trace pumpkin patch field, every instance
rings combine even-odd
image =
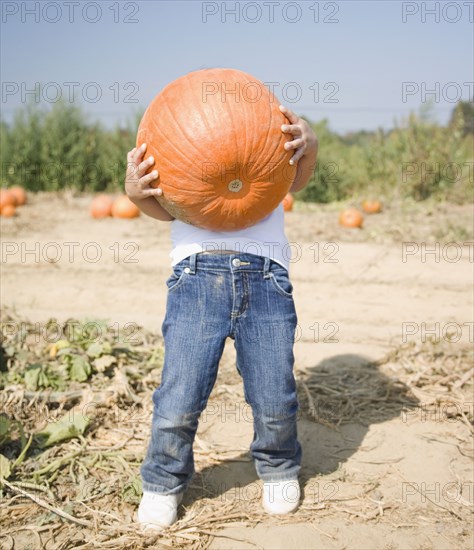
[[[473,2],[315,1],[9,1],[1,2],[0,213],[0,550],[473,550],[474,532],[474,107],[472,31]]]
[[[253,437],[252,418],[236,368],[233,342],[227,342],[215,387],[200,421],[195,447],[195,477],[179,509],[178,522],[162,533],[141,533],[134,522],[142,491],[139,470],[149,438],[153,391],[160,384],[163,361],[161,326],[165,311],[167,279],[170,273],[170,226],[142,215],[135,218],[126,201],[113,202],[121,192],[100,197],[89,192],[30,192],[13,217],[0,217],[1,240],[0,473],[0,547],[9,549],[184,548],[327,548],[471,548],[473,496],[472,471],[473,374],[472,367],[472,295],[473,239],[470,206],[435,202],[383,201],[383,209],[372,196],[322,205],[296,201],[284,213],[298,321],[294,350],[299,410],[298,431],[303,450],[302,503],[296,512],[286,517],[269,516],[261,507],[262,488],[248,450]],[[340,224],[340,214],[350,209],[358,212],[364,223]]]

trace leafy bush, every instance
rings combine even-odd
[[[379,130],[371,134],[366,132],[344,138],[338,136],[328,130],[327,121],[312,125],[320,141],[318,165],[308,185],[298,196],[302,200],[321,202],[328,202],[365,196],[384,196],[387,200],[405,198],[417,200],[432,198],[460,203],[472,200],[473,178],[473,134],[466,133],[462,109],[457,109],[449,125],[444,128],[422,116],[411,114],[407,122],[389,131]]]
[[[117,127],[113,130],[105,130],[98,124],[89,122],[80,108],[59,101],[49,111],[31,103],[16,113],[11,127],[1,123],[1,140],[2,184],[20,184],[33,191],[56,191],[67,188],[72,188],[82,191],[99,191],[121,187],[126,169],[126,152],[134,146],[136,130],[135,122],[124,128]]]

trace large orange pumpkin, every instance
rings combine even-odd
[[[0,188],[0,211],[1,209],[2,211],[5,206],[16,206],[16,200],[14,196],[10,191],[10,190],[4,188]]]
[[[355,208],[348,208],[340,213],[339,218],[339,222],[341,226],[352,228],[358,228],[362,227],[363,221],[363,217],[361,213]]]
[[[90,208],[90,215],[94,218],[99,219],[107,217],[112,215],[112,208],[113,202],[112,198],[107,195],[102,194],[95,197],[92,201]]]
[[[281,131],[281,125],[289,122],[279,109],[280,102],[259,80],[242,71],[226,68],[195,71],[177,79],[164,88],[148,107],[141,121],[137,135],[137,146],[147,143],[146,158],[153,154],[156,164],[149,170],[158,169],[160,176],[158,183],[164,194],[156,200],[175,217],[193,225],[212,230],[231,230],[242,229],[260,221],[279,205],[288,191],[296,174],[296,166],[290,166],[289,161],[294,152],[284,150],[284,144],[293,138]]]
[[[113,217],[118,218],[135,218],[140,215],[140,211],[138,207],[125,195],[119,197],[113,202],[111,211]]]
[[[25,204],[27,201],[27,197],[26,192],[24,188],[20,186],[14,186],[8,189],[8,191],[14,196],[16,203],[17,206],[21,206]]]

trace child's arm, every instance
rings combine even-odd
[[[308,182],[316,166],[318,151],[318,138],[305,120],[300,118],[289,109],[281,105],[280,108],[281,112],[287,117],[291,125],[282,125],[282,132],[291,134],[296,137],[294,140],[285,144],[285,150],[297,149],[290,161],[290,164],[298,163],[295,179],[290,189],[291,192],[297,192],[304,188]]]
[[[150,183],[159,178],[158,170],[154,170],[150,174],[146,175],[146,171],[154,164],[154,160],[151,156],[144,162],[143,157],[146,150],[146,144],[142,144],[139,148],[135,148],[127,154],[127,170],[125,182],[125,190],[130,200],[147,215],[156,219],[163,221],[170,221],[174,219],[159,203],[155,197],[162,195],[162,189],[158,188],[152,188]]]

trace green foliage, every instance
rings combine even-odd
[[[474,135],[474,97],[469,101],[459,101],[454,110],[451,117],[450,124],[452,125],[456,123],[456,119],[459,115],[459,111],[464,122],[463,125],[463,134],[465,135],[469,134]]]
[[[351,181],[347,176],[347,163],[351,152],[349,148],[343,144],[342,139],[337,135],[329,130],[327,119],[322,121],[312,126],[318,138],[320,146],[317,165],[313,173],[313,176],[307,186],[297,197],[305,201],[326,203],[340,200],[351,194]],[[342,157],[343,152],[346,157],[344,160]]]
[[[61,325],[54,319],[50,319],[44,326],[40,327],[26,323],[18,324],[8,321],[0,322],[0,342],[5,358],[5,369],[0,374],[0,390],[11,384],[21,384],[31,391],[39,391],[46,388],[57,390],[63,390],[73,382],[90,382],[94,377],[107,378],[113,377],[116,369],[119,365],[128,364],[138,360],[143,360],[145,354],[136,352],[141,337],[134,326],[134,333],[124,330],[121,334],[103,320],[87,320],[82,322],[72,319]],[[162,364],[161,345],[146,352],[146,358],[156,365]],[[63,337],[60,339],[55,337],[60,327]]]
[[[52,318],[45,323],[23,321],[8,311],[2,309],[0,317],[0,348],[4,352],[5,370],[0,373],[0,390],[5,394],[4,409],[0,415],[0,498],[2,494],[2,481],[15,475],[25,459],[36,461],[38,449],[43,451],[49,447],[59,446],[73,438],[81,439],[96,418],[96,414],[89,414],[89,404],[109,410],[111,401],[103,402],[104,390],[116,404],[120,400],[120,406],[130,407],[130,402],[141,407],[142,399],[135,392],[144,392],[144,380],[152,373],[156,376],[163,366],[164,350],[161,337],[131,323],[125,323],[121,328],[117,323],[111,324],[104,320],[67,320],[63,324]],[[44,474],[53,474],[64,462],[82,453],[76,451],[66,457],[55,457],[54,461],[48,460],[45,454],[45,467],[28,467],[28,476],[33,475],[33,483],[38,483]],[[123,498],[132,503],[142,489],[133,478],[125,484]],[[32,414],[32,402],[41,408],[37,410],[44,414]],[[31,445],[34,450],[33,456],[26,456]],[[68,403],[81,399],[79,403],[71,408]]]
[[[419,200],[430,198],[451,202],[463,203],[472,200],[473,185],[473,135],[464,133],[465,123],[462,109],[456,109],[449,125],[445,128],[430,120],[429,113],[411,114],[405,123],[387,132],[380,129],[372,133],[362,132],[344,137],[337,136],[328,129],[326,120],[313,126],[320,143],[318,163],[310,182],[297,197],[307,201],[328,202],[375,196],[388,200],[408,198]]]
[[[0,129],[1,141],[2,185],[20,184],[30,191],[55,191],[72,188],[82,191],[101,191],[122,188],[126,165],[126,152],[134,146],[137,122],[129,123],[128,127],[106,130],[96,123],[90,123],[80,108],[58,101],[51,109],[47,110],[33,103],[27,105],[16,113],[12,124],[8,126],[2,122]]]
[[[67,440],[83,435],[90,423],[91,419],[85,415],[83,410],[78,410],[77,406],[75,411],[74,408],[53,423],[49,423],[42,431],[36,433],[34,437],[35,445],[42,448],[49,447]]]
[[[312,125],[321,143],[318,162],[309,184],[296,196],[300,200],[324,203],[375,196],[385,200],[409,198],[416,200],[431,199],[462,203],[472,198],[472,187],[474,134],[472,130],[473,105],[466,102],[460,102],[453,111],[449,126],[443,127],[432,120],[429,105],[389,131],[380,129],[374,132],[363,131],[342,136],[332,132],[326,119]],[[2,185],[20,184],[31,190],[55,191],[67,188],[88,191],[114,190],[122,188],[126,166],[126,152],[134,146],[136,131],[141,114],[137,113],[125,128],[106,130],[96,123],[90,123],[79,107],[57,102],[49,111],[36,104],[28,104],[16,114],[11,125],[0,122],[2,177]]]

